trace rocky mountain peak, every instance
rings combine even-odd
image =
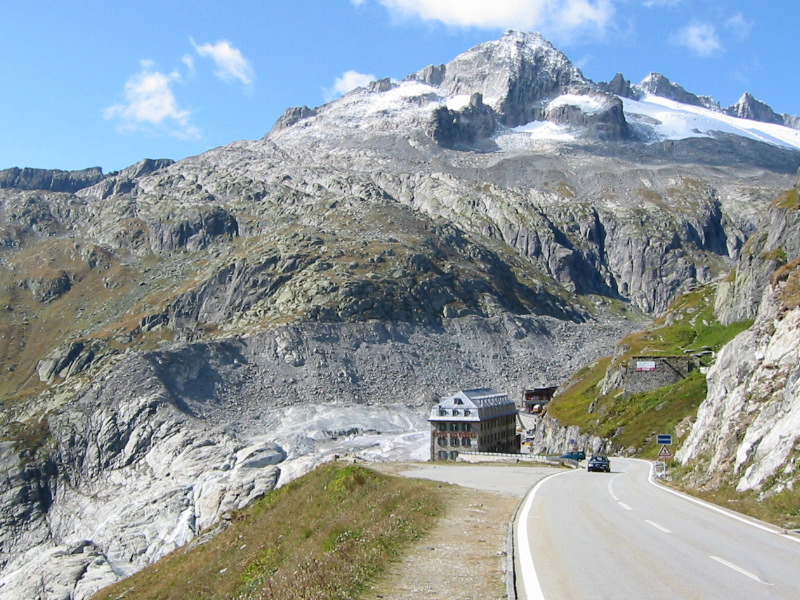
[[[714,109],[718,109],[717,103],[712,99],[706,96],[698,96],[688,91],[678,84],[670,81],[667,77],[655,72],[651,72],[638,84],[637,88],[641,91],[682,103],[697,106]]]
[[[570,61],[565,55],[537,33],[507,31],[501,39],[481,44],[460,55],[449,63],[421,70],[412,77],[436,87],[446,96],[481,94],[485,104],[500,114],[504,125],[512,127],[524,124],[542,118],[542,102],[569,92],[576,93],[589,91],[594,87]]]
[[[598,84],[600,89],[610,94],[624,98],[637,99],[641,96],[634,88],[629,80],[624,77],[622,73],[617,73],[611,81],[607,83]]]
[[[751,93],[745,92],[737,103],[726,109],[726,113],[737,117],[769,123],[784,125],[784,117],[778,114],[768,105],[758,100]]]

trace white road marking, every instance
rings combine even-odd
[[[545,600],[534,566],[528,533],[528,526],[529,515],[535,494],[544,483],[551,478],[571,473],[571,470],[546,477],[537,483],[529,493],[524,503],[517,520],[517,535],[522,585],[525,591],[525,599],[530,600]]]
[[[659,524],[655,522],[650,520],[646,520],[646,522],[655,528],[663,532],[668,534],[672,533],[671,531]]]
[[[756,575],[726,560],[716,556],[709,555],[710,558],[727,567],[753,580],[765,585],[774,585],[766,582],[761,579]]]
[[[608,482],[607,487],[609,492],[611,496],[615,501],[619,502],[620,500],[615,493],[613,487],[614,480],[622,474],[617,474],[619,475],[616,475]]]
[[[613,484],[615,479],[623,474],[624,472],[616,475],[609,481],[607,485],[609,493],[613,500],[617,502],[622,508],[629,511],[634,510],[630,506],[620,500],[620,499],[616,494],[613,488]]]
[[[661,490],[682,498],[687,501],[698,505],[750,526],[769,533],[780,535],[785,539],[800,543],[800,537],[796,537],[787,535],[785,530],[769,524],[763,524],[754,520],[730,511],[718,506],[683,493],[656,482],[654,476],[654,465],[650,463],[650,472],[648,478],[649,483]],[[641,462],[650,462],[637,459],[628,459],[631,460],[641,460]]]

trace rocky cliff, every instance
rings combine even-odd
[[[610,351],[621,336],[643,325],[686,289],[726,277],[736,261],[775,250],[769,237],[762,250],[753,234],[770,224],[769,204],[792,184],[800,159],[793,131],[775,124],[767,139],[736,128],[734,118],[692,103],[693,124],[684,138],[664,125],[689,109],[672,110],[618,80],[612,90],[588,81],[568,59],[538,35],[508,32],[502,39],[478,46],[446,65],[427,67],[401,81],[378,81],[321,107],[290,109],[264,139],[234,143],[179,162],[147,160],[113,175],[6,172],[0,195],[0,398],[3,412],[0,496],[0,598],[80,598],[188,541],[267,489],[340,452],[387,458],[424,449],[425,415],[435,397],[462,388],[492,385],[514,396],[529,386],[557,384],[577,368]],[[737,290],[727,304],[731,316],[750,305]],[[760,273],[739,288],[759,288]]]
[[[689,437],[677,457],[681,463],[694,467],[691,476],[696,484],[713,488],[731,481],[740,491],[758,490],[771,495],[798,484],[798,442],[800,438],[800,344],[800,248],[797,244],[797,212],[796,189],[777,201],[771,213],[769,224],[754,243],[755,248],[741,260],[734,281],[722,284],[719,305],[724,315],[730,315],[729,300],[737,295],[731,288],[738,288],[741,302],[737,305],[735,314],[747,313],[759,299],[753,326],[724,348],[708,375],[708,396],[700,407]]]

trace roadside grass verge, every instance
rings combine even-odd
[[[681,482],[687,468],[676,465],[674,469],[673,481],[667,484],[686,493],[712,503],[784,528],[788,530],[800,530],[800,489],[785,488],[775,493],[765,494],[760,491],[752,490],[741,492],[736,490],[735,484],[727,482],[712,490],[706,490],[687,485]],[[765,488],[772,487],[765,484]]]
[[[357,465],[334,464],[325,465],[264,497],[246,509],[233,515],[229,527],[205,544],[178,549],[142,571],[96,594],[93,600],[110,600],[118,598],[189,600],[221,599],[338,600],[357,598],[369,583],[377,579],[408,545],[425,534],[445,509],[436,482],[387,476]]]

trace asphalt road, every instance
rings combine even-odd
[[[612,458],[612,473],[589,473],[584,469],[562,472],[537,484],[523,503],[516,526],[518,591],[520,600],[602,600],[682,599],[716,600],[800,599],[800,539],[731,515],[727,512],[661,488],[648,480],[650,462]]]

